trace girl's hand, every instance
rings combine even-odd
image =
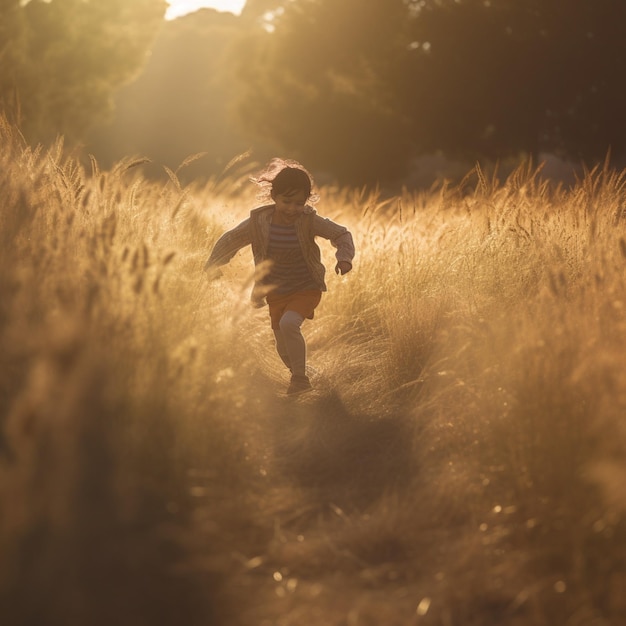
[[[348,272],[352,270],[352,264],[346,261],[339,261],[336,266],[334,271],[338,274],[344,275],[348,273]]]

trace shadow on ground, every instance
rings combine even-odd
[[[351,414],[335,390],[325,394],[304,396],[293,399],[287,398],[279,404],[272,420],[272,468],[275,475],[305,488],[318,492],[318,496],[348,510],[365,507],[384,494],[402,487],[414,474],[417,469],[412,449],[412,434],[408,417],[400,415],[378,419]]]

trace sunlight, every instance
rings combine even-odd
[[[165,16],[167,20],[171,20],[181,16],[198,10],[204,8],[212,8],[219,11],[230,12],[239,16],[247,0],[168,0],[169,6]]]

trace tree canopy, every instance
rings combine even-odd
[[[17,123],[29,141],[48,141],[58,135],[63,135],[72,143],[84,139],[89,129],[111,112],[111,96],[118,87],[133,78],[145,62],[153,40],[162,23],[166,7],[166,0],[31,0],[26,3],[19,0],[0,0],[0,62],[3,68],[0,83],[0,104],[10,119]]]
[[[421,4],[414,11],[412,26],[415,42],[429,42],[427,53],[419,46],[403,68],[409,86],[402,99],[404,108],[418,109],[427,123],[415,126],[414,136],[424,147],[476,153],[494,157],[523,151],[534,154],[544,150],[572,157],[602,158],[611,144],[623,151],[626,137],[616,113],[625,101],[617,69],[626,62],[626,49],[620,31],[626,17],[626,4],[617,0],[570,0],[566,3],[555,0],[449,0]],[[431,95],[420,99],[420,92]]]
[[[618,68],[625,67],[626,47],[620,31],[626,19],[626,4],[618,0],[434,0],[371,0],[365,4],[356,0],[299,0],[283,2],[273,21],[271,32],[259,32],[240,48],[241,75],[249,93],[241,104],[242,118],[251,131],[280,138],[284,146],[316,166],[334,171],[351,181],[363,177],[392,178],[400,173],[411,157],[440,150],[449,156],[502,158],[523,153],[534,155],[546,150],[570,158],[601,159],[611,147],[615,155],[626,152],[626,131],[620,119],[625,97]]]
[[[206,9],[190,15],[183,16],[165,24],[154,43],[152,54],[143,71],[137,80],[121,89],[115,98],[117,113],[110,123],[99,130],[97,141],[100,160],[106,165],[130,153],[145,154],[158,163],[175,169],[189,156],[203,153],[203,158],[184,170],[184,178],[220,171],[232,158],[248,149],[248,144],[240,135],[232,115],[232,103],[238,93],[239,85],[231,73],[227,53],[238,34],[238,18],[232,14]]]
[[[212,151],[215,169],[244,147],[267,147],[350,184],[402,180],[413,159],[435,153],[470,162],[483,158],[498,159],[549,152],[572,160],[602,160],[610,149],[615,160],[626,158],[626,129],[621,118],[626,102],[620,71],[626,64],[626,46],[621,31],[626,19],[626,3],[621,0],[331,0],[249,0],[240,17],[204,10],[163,25],[166,0],[30,0],[0,0],[0,106],[19,120],[27,137],[35,142],[61,133],[73,140],[85,140],[90,127],[106,117],[115,92],[119,110],[105,142],[90,147],[95,153],[105,145],[108,153],[147,151],[160,160],[176,163],[189,154]],[[157,32],[162,32],[145,72],[130,88],[120,91],[145,63]]]
[[[389,78],[406,38],[406,7],[402,0],[370,0],[365,11],[360,0],[343,0],[334,3],[315,0],[300,0],[284,4],[282,11],[276,12],[270,30],[265,23],[240,43],[237,49],[239,76],[245,86],[245,96],[240,104],[241,118],[249,132],[265,137],[270,136],[289,149],[294,156],[304,159],[315,167],[336,173],[345,179],[391,177],[402,168],[410,153],[406,132],[411,120],[397,108],[394,92],[389,89]]]

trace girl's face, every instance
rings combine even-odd
[[[274,221],[280,224],[287,225],[292,225],[303,211],[309,196],[303,191],[294,190],[283,193],[276,193],[272,192],[272,198],[275,202]]]

